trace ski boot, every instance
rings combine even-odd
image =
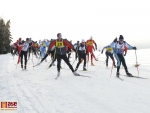
[[[115,66],[114,64],[114,68],[117,68],[116,64]]]
[[[84,67],[83,66],[83,71],[87,71],[88,70]]]
[[[106,64],[106,68],[108,68],[108,64]]]
[[[78,69],[79,68],[75,68],[75,73]]]
[[[92,63],[94,62],[91,62],[91,66],[96,66]]]
[[[59,73],[58,71],[57,76],[60,76],[60,72]]]
[[[98,61],[98,59],[95,59],[95,61]]]
[[[127,76],[132,77],[134,76],[130,73],[128,72],[127,72],[126,71]]]
[[[117,71],[116,76],[119,77],[120,73],[118,72]]]
[[[24,66],[25,71],[26,70],[26,66]]]
[[[49,68],[53,65],[51,63],[48,68]]]
[[[76,76],[80,76],[78,73],[74,72],[72,73]]]
[[[23,65],[21,63],[21,67],[23,70]]]

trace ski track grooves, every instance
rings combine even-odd
[[[90,104],[91,105],[86,106],[88,107],[83,110],[83,109],[84,106],[81,106],[80,105],[78,102],[76,102],[77,105],[80,106],[80,112],[82,110],[83,113],[89,112],[89,111],[93,112],[93,109],[95,113],[98,113],[99,111],[100,110],[96,108],[99,108],[101,106],[102,108],[106,110],[106,108],[108,113],[108,111],[111,112],[114,110],[112,109],[104,103],[101,101],[100,103],[97,99],[96,101],[94,98],[93,99],[91,95],[86,95],[88,94],[84,92],[80,92],[83,90],[78,87],[74,87],[76,86],[72,85],[71,80],[70,82],[65,79],[67,78],[61,78],[61,74],[57,81],[62,80],[60,81],[65,81],[62,83],[66,85],[63,87],[67,87],[67,89],[69,89],[69,91],[75,93],[76,95],[80,95],[81,96],[82,94],[82,97],[77,97],[75,98],[80,98],[81,101],[86,101],[86,103],[90,103],[94,104],[94,106]],[[81,78],[79,77],[81,76],[76,76],[80,78],[79,79],[84,79],[86,78]],[[57,76],[54,74],[53,74],[53,75]],[[67,86],[72,86],[70,87]],[[77,100],[79,99],[74,99]],[[75,75],[74,77],[76,77]]]
[[[18,77],[22,75],[18,75],[16,72],[16,74],[14,74],[14,79],[15,77],[16,82],[18,85],[17,86],[18,92],[22,93],[23,95],[21,96],[26,98],[24,100],[31,102],[27,105],[30,105],[36,112],[37,113],[41,113],[39,110],[38,112],[38,108],[39,106],[35,108],[35,105],[33,104],[38,103],[41,105],[41,103],[39,101],[34,95],[31,91],[26,85],[23,80],[25,79],[22,80],[22,78]],[[23,108],[21,107],[25,113],[28,112],[24,109],[28,106],[25,107],[26,104],[20,106],[25,106]],[[42,110],[42,113],[46,113],[44,112]],[[19,82],[18,81],[17,79],[19,79]],[[19,83],[21,81],[21,84]],[[34,97],[34,102],[33,100]],[[29,111],[31,110],[30,108]],[[22,100],[21,102],[23,102]]]

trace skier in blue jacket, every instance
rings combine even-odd
[[[116,76],[119,77],[120,73],[119,73],[121,62],[124,67],[125,71],[127,75],[128,76],[132,77],[133,75],[132,74],[128,72],[128,70],[125,60],[123,52],[125,45],[128,49],[132,49],[136,50],[136,47],[134,47],[130,45],[125,41],[124,42],[124,38],[121,34],[119,37],[119,41],[118,42],[116,37],[112,43],[111,42],[111,46],[113,49],[114,55],[117,61],[117,69]]]
[[[42,60],[46,54],[46,48],[43,43],[42,45],[41,43],[40,50],[40,56]],[[46,62],[46,59],[45,60]]]

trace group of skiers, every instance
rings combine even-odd
[[[25,70],[27,66],[27,53],[29,54],[28,58],[30,58],[31,49],[36,56],[37,56],[36,52],[39,48],[41,60],[37,65],[39,65],[46,59],[48,55],[51,55],[52,62],[50,63],[49,67],[51,67],[57,59],[57,72],[58,72],[57,76],[61,75],[60,74],[61,64],[61,60],[63,59],[70,69],[75,76],[79,76],[81,75],[76,72],[78,70],[79,66],[82,62],[84,59],[83,70],[83,71],[87,71],[86,64],[89,60],[90,59],[91,61],[91,65],[94,66],[93,62],[93,58],[96,60],[94,61],[98,61],[94,54],[93,50],[97,50],[97,45],[92,36],[91,36],[89,40],[85,41],[83,38],[80,43],[78,40],[73,46],[72,41],[68,41],[67,39],[63,39],[61,33],[58,33],[57,35],[57,39],[52,39],[49,41],[44,41],[39,43],[41,44],[34,45],[38,42],[33,43],[30,38],[26,38],[26,41],[22,41],[21,38],[17,41],[19,42],[14,43],[13,47],[18,49],[14,52],[15,55],[17,50],[20,58],[21,58],[21,68],[23,68],[23,55],[25,59],[24,68]],[[108,65],[108,61],[109,57],[111,58],[113,62],[113,66],[117,68],[116,76],[119,77],[119,73],[121,62],[123,66],[127,75],[129,76],[133,76],[132,75],[128,70],[124,57],[126,55],[127,51],[127,49],[132,49],[136,50],[136,47],[134,47],[130,45],[125,41],[124,42],[124,38],[121,34],[119,37],[119,39],[115,38],[113,42],[102,49],[101,54],[103,54],[104,49],[106,49],[106,53],[105,51],[106,57],[106,68]],[[74,70],[73,66],[70,63],[69,59],[72,52],[73,50],[75,53],[75,57],[76,61],[78,58],[78,62]],[[115,59],[117,60],[117,66],[115,63]],[[47,52],[46,51],[46,47],[48,47]],[[20,59],[18,59],[18,63],[19,61]],[[125,55],[124,53],[125,50]],[[67,56],[68,54],[68,58]]]

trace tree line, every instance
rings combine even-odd
[[[6,23],[3,18],[0,17],[0,54],[5,54],[9,52],[10,52],[10,43],[11,43],[13,38],[11,36],[10,27],[10,23],[11,23],[9,19]]]

